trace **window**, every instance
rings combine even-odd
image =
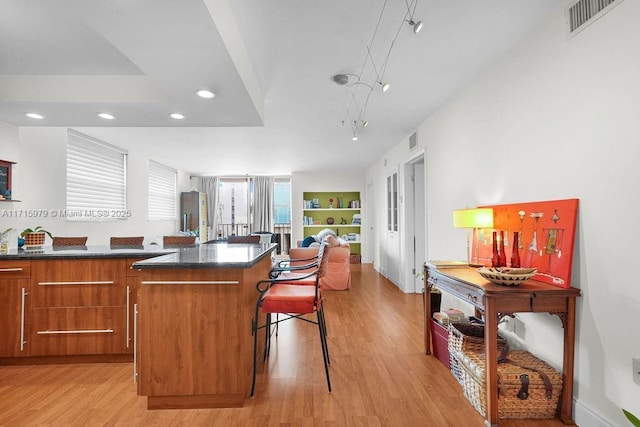
[[[150,161],[149,167],[148,184],[148,220],[176,220],[177,181],[177,171],[154,161]]]
[[[387,227],[388,231],[398,231],[398,182],[397,173],[393,173],[392,175],[387,177]]]
[[[249,232],[249,179],[245,178],[220,178],[218,204],[216,214],[218,217],[218,230],[216,234],[221,237],[225,238],[230,235],[247,235]]]
[[[67,189],[66,204],[67,210],[64,217],[69,220],[77,220],[90,221],[110,219],[122,219],[129,216],[126,207],[126,179],[127,151],[72,130],[68,130],[67,159]]]
[[[274,224],[278,225],[283,224],[290,224],[291,220],[291,196],[290,179],[276,179],[274,183]]]

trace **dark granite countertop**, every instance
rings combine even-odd
[[[43,246],[39,248],[27,249],[11,249],[6,253],[0,253],[0,260],[33,259],[52,259],[65,258],[70,259],[103,258],[151,257],[171,253],[180,250],[179,248],[165,248],[161,245],[133,246],[99,246],[65,246],[61,247]],[[193,249],[198,248],[194,246]]]
[[[238,244],[217,243],[215,244],[205,244],[187,248],[180,248],[172,253],[136,262],[133,264],[133,268],[147,269],[148,268],[187,268],[191,269],[198,268],[246,268],[252,266],[265,257],[270,255],[277,247],[277,244]]]

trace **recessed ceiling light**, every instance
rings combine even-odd
[[[25,113],[25,114],[28,118],[35,119],[42,119],[45,117],[41,115],[36,113]]]
[[[196,94],[200,97],[208,99],[211,99],[215,97],[215,93],[212,92],[212,91],[204,89],[203,89],[196,91]]]
[[[171,118],[179,120],[184,119],[185,117],[183,114],[179,113],[171,113],[170,116]]]
[[[107,120],[111,120],[115,119],[115,116],[111,115],[113,114],[105,113],[98,113],[98,116],[103,119]]]

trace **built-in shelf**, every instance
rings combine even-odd
[[[360,208],[309,208],[307,209],[302,209],[305,211],[360,211]]]
[[[351,245],[351,253],[355,255],[361,253],[360,231],[362,226],[361,223],[353,223],[349,221],[358,222],[361,218],[360,192],[355,191],[345,192],[337,191],[335,192],[304,192],[303,195],[304,202],[303,207],[303,232],[305,237],[316,234],[323,229],[332,229],[337,235],[347,237],[357,238],[359,240],[346,240]],[[320,206],[314,208],[310,206]],[[329,225],[328,221],[333,223]],[[344,221],[349,223],[340,223]]]
[[[0,199],[0,202],[21,202],[21,200],[17,200],[13,199],[9,200],[5,199]]]
[[[354,227],[358,227],[358,228],[362,225],[360,224],[337,224],[333,223],[335,224],[308,224],[302,225],[306,228],[329,228]]]

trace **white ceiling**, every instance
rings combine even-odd
[[[18,126],[67,126],[130,150],[143,152],[162,163],[195,174],[285,174],[301,170],[364,169],[416,129],[418,125],[543,19],[561,0],[419,0],[414,9],[412,0],[28,0],[0,0],[0,120]],[[330,79],[337,73],[357,74],[369,85],[339,86]],[[360,140],[352,142],[352,124],[368,97],[363,118],[370,126],[355,128]],[[424,20],[424,29],[416,35],[405,21],[409,9],[415,21]],[[211,101],[196,97],[193,92],[206,86],[217,94]],[[384,95],[375,82],[378,76],[392,85]],[[117,118],[107,123],[95,115],[99,112],[111,112]],[[34,111],[46,117],[38,121],[26,118],[23,113]],[[177,110],[187,117],[178,123],[167,115]]]

